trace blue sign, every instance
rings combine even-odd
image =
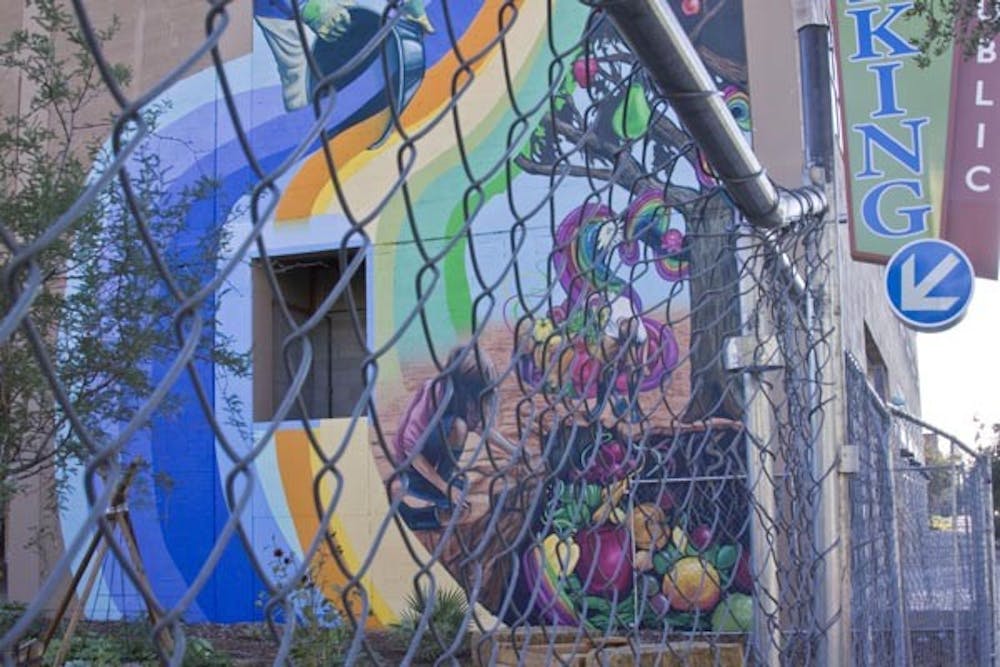
[[[929,331],[942,330],[956,323],[964,315],[972,296],[974,285],[974,273],[971,263],[963,251],[951,243],[936,239],[924,239],[911,242],[898,250],[890,259],[886,268],[885,286],[889,301],[895,313],[906,325],[919,330]]]

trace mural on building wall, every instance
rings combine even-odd
[[[444,276],[446,299],[430,300],[420,313],[432,334],[429,342],[417,326],[399,340],[399,370],[381,367],[377,414],[385,442],[374,442],[374,452],[400,518],[429,552],[438,553],[455,579],[496,614],[570,625],[662,627],[665,618],[675,627],[726,626],[731,616],[712,614],[723,598],[745,621],[750,605],[749,563],[745,540],[749,502],[735,482],[695,482],[727,467],[722,461],[742,456],[739,414],[723,394],[726,381],[710,382],[717,344],[692,348],[692,328],[736,331],[731,312],[705,326],[706,314],[691,308],[692,294],[712,280],[697,276],[691,231],[702,247],[711,243],[704,220],[731,218],[731,211],[684,204],[717,186],[713,173],[652,95],[648,81],[634,74],[625,46],[607,25],[579,24],[587,46],[574,54],[552,104],[514,159],[515,169],[484,185],[489,195],[479,202],[466,255]],[[720,3],[707,18],[697,3],[685,2],[679,13],[696,33],[732,112],[744,130],[750,130],[740,3]],[[564,179],[550,209],[522,221],[503,194],[544,191],[557,173]],[[395,266],[413,266],[411,231],[389,238],[383,225],[379,242],[405,241],[394,249]],[[393,299],[404,306],[414,302],[413,272],[398,270]],[[524,235],[516,247],[495,233],[523,223]],[[589,132],[586,157],[564,152]],[[436,217],[411,216],[418,230],[425,219],[454,219],[454,213],[443,209]],[[601,193],[601,182],[617,185],[619,202]]]
[[[379,360],[372,434],[345,418],[314,419],[310,424],[324,456],[337,455],[343,482],[323,475],[324,463],[298,420],[280,423],[256,464],[259,485],[253,489],[252,555],[232,541],[189,620],[241,620],[258,616],[261,589],[250,560],[302,556],[320,527],[316,509],[338,495],[353,499],[333,516],[329,529],[339,557],[322,562],[321,582],[339,588],[361,569],[366,552],[378,554],[364,569],[373,624],[392,621],[416,573],[399,567],[402,550],[438,554],[445,570],[494,613],[571,624],[633,623],[692,627],[707,623],[722,598],[737,607],[750,589],[746,539],[749,504],[737,482],[699,483],[743,456],[738,404],[720,370],[719,340],[738,329],[737,294],[718,289],[737,271],[722,230],[733,222],[727,201],[705,195],[716,185],[714,175],[633,66],[619,38],[576,0],[520,4],[504,59],[493,45],[502,1],[450,2],[406,0],[383,50],[364,51],[387,9],[383,0],[254,0],[254,52],[228,64],[235,103],[245,117],[247,136],[266,171],[288,160],[315,118],[309,96],[326,91],[308,63],[329,76],[357,57],[364,66],[334,83],[336,103],[327,122],[328,152],[317,142],[281,176],[264,240],[275,257],[372,242],[366,261],[371,347],[394,344]],[[154,486],[155,503],[135,510],[138,537],[156,593],[171,604],[195,577],[226,516],[225,479],[232,467],[201,418],[192,386],[180,383],[180,417],[158,422],[130,450],[173,481],[173,490]],[[186,139],[162,144],[162,159],[176,167],[178,189],[208,174],[220,183],[216,197],[191,213],[190,235],[226,220],[236,237],[250,226],[246,192],[256,181],[220,108],[211,71],[176,86],[161,134]],[[739,122],[750,130],[740,1],[673,2]],[[220,303],[220,327],[244,350],[256,344],[246,324],[254,281],[247,265]],[[239,405],[255,439],[267,434],[268,422],[253,419],[253,379],[216,377],[208,363],[200,363],[220,411]],[[92,613],[133,614],[142,606],[120,572],[106,570]],[[561,56],[565,73],[553,84],[546,6],[551,3],[566,45],[587,44]],[[455,147],[452,121],[437,122],[456,87],[468,87],[461,106],[462,147]],[[556,89],[553,103],[523,116],[512,108],[503,77],[527,108]],[[68,527],[82,515],[84,500],[71,498],[62,518]],[[516,157],[500,173],[473,173],[509,153]],[[417,152],[400,167],[401,146],[418,134]],[[395,511],[409,532],[379,530]],[[331,165],[350,200],[339,199],[328,176]],[[587,152],[563,153],[588,132]],[[304,49],[293,17],[303,18],[309,49]],[[417,277],[432,257],[438,273]],[[211,522],[183,521],[193,515],[213,517]]]

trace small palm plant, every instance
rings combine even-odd
[[[456,638],[466,632],[466,619],[469,609],[465,593],[461,589],[438,589],[433,599],[433,605],[427,620],[427,625],[414,656],[416,661],[425,662],[434,661],[442,655],[454,644]],[[430,596],[428,591],[422,590],[419,594],[412,593],[406,597],[406,609],[401,616],[400,621],[393,625],[393,631],[400,642],[409,646],[415,636],[425,614]]]

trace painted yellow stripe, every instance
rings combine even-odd
[[[306,433],[299,429],[286,429],[275,434],[278,461],[287,504],[298,536],[300,550],[305,551],[320,527],[313,497],[313,478],[320,468],[319,459],[312,451]],[[330,554],[317,560],[316,584],[326,591],[341,592],[349,580]],[[375,627],[392,622],[396,618],[369,581],[363,582],[371,600],[373,616],[366,620],[366,626]],[[334,532],[334,544],[340,551],[346,566],[353,570],[357,564],[357,559],[349,540],[344,538],[348,533],[339,517],[335,516],[328,528]],[[321,483],[321,500],[325,505],[331,498],[329,485]],[[331,600],[344,612],[343,604],[338,594]],[[359,612],[360,606],[354,602],[351,609],[355,615]],[[346,490],[341,499],[347,495]]]
[[[298,220],[329,209],[333,199],[333,188],[326,159],[321,150],[307,159],[290,183],[278,206],[276,213],[276,221]],[[399,141],[398,134],[380,148],[370,151],[366,150],[379,136],[389,117],[389,112],[385,111],[346,130],[331,142],[331,152],[339,179],[344,182],[378,155],[385,152]],[[433,117],[450,102],[453,80],[462,65],[453,51],[449,51],[426,74],[423,82],[400,119],[405,128],[413,128]],[[484,51],[498,34],[496,20],[500,9],[504,4],[504,0],[487,0],[465,34],[459,41],[459,50],[468,57]],[[477,73],[496,57],[495,53],[472,64],[471,69]]]

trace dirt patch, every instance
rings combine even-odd
[[[210,642],[211,652],[201,652],[198,659],[189,660],[192,665],[247,667],[273,665],[278,654],[278,643],[265,623],[235,623],[231,624],[200,623],[185,625],[184,634],[189,646],[189,656],[195,644],[203,646],[205,641]],[[151,628],[144,622],[87,621],[81,624],[74,635],[72,657],[95,664],[152,665],[159,664],[150,634]],[[356,663],[360,665],[401,665],[409,647],[406,637],[389,630],[368,630],[364,631],[367,645],[375,658],[364,652]],[[326,655],[326,659],[317,659],[306,651],[297,662],[302,664],[333,664],[342,664],[335,655]],[[462,664],[466,664],[468,649],[463,644],[462,652],[454,657]],[[58,642],[58,633],[47,655],[54,655]],[[413,665],[432,665],[433,661],[414,660]]]
[[[185,633],[189,637],[198,637],[210,641],[214,650],[229,657],[234,665],[254,666],[259,665],[272,665],[277,654],[277,645],[266,624],[260,623],[238,623],[236,624],[199,624],[188,626]]]

